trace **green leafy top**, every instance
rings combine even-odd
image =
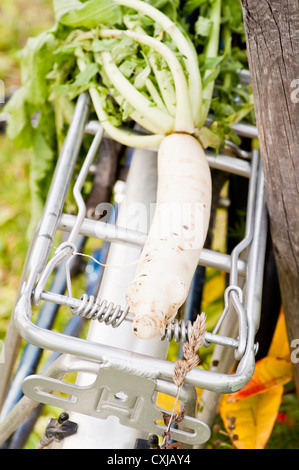
[[[177,0],[54,0],[55,24],[52,29],[28,40],[26,47],[20,52],[22,87],[14,95],[4,110],[10,114],[8,134],[18,146],[26,147],[33,146],[35,150],[35,158],[33,164],[33,191],[43,196],[48,188],[44,181],[49,179],[70,122],[76,96],[89,89],[97,116],[111,136],[122,143],[132,146],[149,146],[158,145],[164,136],[175,131],[187,132],[196,136],[204,147],[210,146],[219,147],[226,138],[234,138],[230,128],[231,123],[244,118],[252,118],[253,105],[250,91],[240,83],[238,70],[247,67],[241,6],[238,0],[188,0],[184,2]],[[134,121],[147,131],[147,136],[136,136],[128,129],[124,130],[123,125],[128,119]],[[209,128],[204,125],[209,111],[213,116],[213,123]],[[31,124],[34,115],[36,124]]]

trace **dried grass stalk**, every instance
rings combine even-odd
[[[184,360],[177,360],[174,367],[173,379],[178,388],[176,397],[171,416],[164,420],[167,428],[163,435],[163,440],[161,448],[167,448],[167,442],[170,438],[170,431],[171,425],[175,423],[177,415],[175,412],[175,408],[183,385],[187,374],[189,372],[200,363],[200,358],[198,353],[199,349],[203,346],[206,327],[206,315],[203,313],[198,316],[195,322],[193,323],[189,339],[183,346],[183,350]]]

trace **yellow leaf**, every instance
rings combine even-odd
[[[225,289],[225,283],[226,281],[224,272],[219,275],[215,276],[205,284],[204,291],[203,295],[202,310],[204,310],[211,304],[216,301],[220,298],[223,297],[223,293]]]
[[[269,351],[267,356],[282,357],[290,357],[290,351],[284,315],[283,310],[281,310],[273,337]]]
[[[224,395],[220,405],[220,414],[225,427],[230,436],[235,447],[239,449],[263,449],[265,446],[271,434],[279,409],[283,392],[283,385],[274,388],[264,393],[251,396],[235,402],[228,401],[229,395]]]
[[[241,390],[235,393],[228,395],[228,401],[235,402],[250,396],[266,392],[271,389],[289,382],[293,377],[293,370],[289,355],[286,359],[269,356],[263,358],[256,363],[256,367],[252,378],[246,386]]]
[[[293,379],[293,368],[290,359],[290,354],[283,312],[281,312],[268,355],[256,363],[255,371],[252,378],[246,386],[237,393],[225,395],[222,400],[220,406],[220,412],[225,428],[229,433],[233,443],[238,449],[260,449],[264,448],[272,431],[279,409],[283,392],[283,385]],[[234,440],[234,436],[238,435],[238,440]]]
[[[160,408],[171,411],[173,410],[173,407],[175,403],[175,397],[159,392],[157,398],[156,405]],[[179,412],[179,400],[176,405],[176,407],[175,412]]]

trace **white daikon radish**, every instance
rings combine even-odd
[[[135,315],[133,326],[134,333],[140,338],[147,339],[164,332],[166,324],[170,322],[186,299],[190,286],[208,230],[211,200],[211,181],[210,172],[204,152],[199,142],[193,137],[187,134],[174,133],[164,138],[159,148],[158,157],[158,180],[157,203],[153,220],[134,278],[127,291],[127,301]]]
[[[94,32],[81,35],[83,41],[90,41],[86,47],[88,53],[96,46],[93,57],[98,66],[102,84],[99,88],[95,82],[89,89],[94,107],[100,121],[108,134],[122,144],[133,147],[158,147],[158,180],[157,203],[152,224],[132,282],[128,287],[126,298],[131,310],[134,314],[133,331],[136,336],[143,339],[151,338],[160,333],[164,333],[166,326],[174,317],[187,296],[206,236],[209,224],[211,199],[211,177],[203,146],[219,145],[219,138],[204,125],[213,91],[213,79],[209,80],[209,73],[215,76],[208,66],[205,71],[205,80],[210,82],[208,87],[203,86],[195,48],[187,34],[174,22],[163,13],[148,3],[138,0],[114,0],[122,9],[125,27],[99,27]],[[215,0],[211,8],[211,21],[214,25],[207,47],[206,60],[214,59],[218,54],[221,0]],[[116,124],[112,109],[121,110],[147,131],[142,135]],[[82,55],[77,59],[81,73],[86,73],[86,67],[91,67],[90,54]],[[131,14],[132,10],[138,11],[139,15]],[[148,20],[143,22],[143,14]],[[160,34],[155,34],[156,27]]]
[[[33,145],[40,154],[40,145],[36,145],[36,134],[46,152],[46,160],[33,171],[39,198],[42,191],[42,181],[46,181],[53,166],[50,158],[63,143],[65,129],[70,120],[74,99],[81,93],[88,90],[92,101],[92,111],[111,138],[130,148],[158,148],[158,190],[156,212],[133,282],[128,286],[127,300],[135,317],[132,330],[139,338],[149,338],[164,330],[186,298],[200,255],[209,223],[211,188],[210,173],[203,149],[220,146],[230,137],[229,126],[253,111],[253,101],[247,86],[241,87],[238,71],[242,66],[244,49],[237,57],[232,46],[232,35],[244,35],[241,28],[237,33],[234,21],[228,21],[231,15],[228,3],[221,0],[189,2],[141,0],[100,0],[76,1],[54,0],[55,26],[35,39],[29,41],[22,56],[23,86],[8,103],[6,110],[10,116],[8,132],[17,145]],[[232,1],[235,18],[242,17],[242,8]],[[46,120],[51,118],[55,108],[56,133],[53,126],[45,126]],[[40,115],[37,125],[37,133],[32,130],[31,115]],[[209,120],[209,129],[205,125],[210,109],[216,118]],[[214,99],[214,83],[217,77],[218,83]],[[41,162],[42,155],[37,154],[37,161]]]

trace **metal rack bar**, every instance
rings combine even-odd
[[[112,243],[117,243],[126,244],[139,247],[143,247],[147,236],[147,234],[139,231],[128,229],[108,223],[106,223],[85,218],[81,225],[79,233],[82,235],[93,238],[108,241]],[[227,254],[214,251],[207,249],[203,249],[200,257],[199,264],[203,266],[208,266],[226,272],[230,272],[231,262],[231,256]],[[76,216],[63,213],[58,222],[58,229],[68,232],[72,230],[76,220]],[[245,260],[239,259],[237,263],[237,267],[239,275],[244,277],[246,274],[246,268],[247,264]]]
[[[57,164],[49,192],[35,243],[31,254],[32,268],[30,274],[31,278],[27,283],[34,284],[37,277],[42,273],[47,261],[55,233],[56,233],[59,217],[62,212],[68,189],[78,156],[85,131],[85,126],[88,119],[90,107],[90,100],[88,94],[82,94],[79,98],[69,130],[63,147],[62,152]]]
[[[237,135],[253,139],[258,138],[257,129],[256,127],[250,124],[242,122],[240,122],[231,126]],[[96,134],[97,131],[99,126],[99,122],[91,120],[87,124],[85,129],[86,133],[91,134]],[[212,118],[208,117],[206,121],[206,125],[207,125],[211,124],[212,120]]]
[[[31,304],[32,286],[26,285],[21,297],[16,308],[16,323],[21,336],[29,342],[47,349],[75,355],[93,361],[109,363],[116,369],[122,369],[127,366],[138,375],[146,374],[150,377],[172,379],[174,364],[169,361],[156,359],[107,346],[76,338],[67,337],[56,332],[43,330],[31,322]],[[252,340],[254,336],[252,321],[247,325],[251,341],[247,343],[245,352],[240,362],[236,373],[232,375],[228,374],[222,374],[199,369],[193,370],[187,375],[186,382],[197,387],[213,390],[222,393],[229,393],[237,390],[243,387],[250,379],[253,373],[255,364],[254,357],[254,344]],[[256,282],[261,282],[256,276],[256,264],[247,267],[254,270],[252,276]],[[261,228],[258,233],[255,233],[254,242],[261,239]],[[263,197],[263,188],[260,188],[259,198]],[[259,308],[257,298],[254,307]],[[262,202],[260,205],[264,207]]]

